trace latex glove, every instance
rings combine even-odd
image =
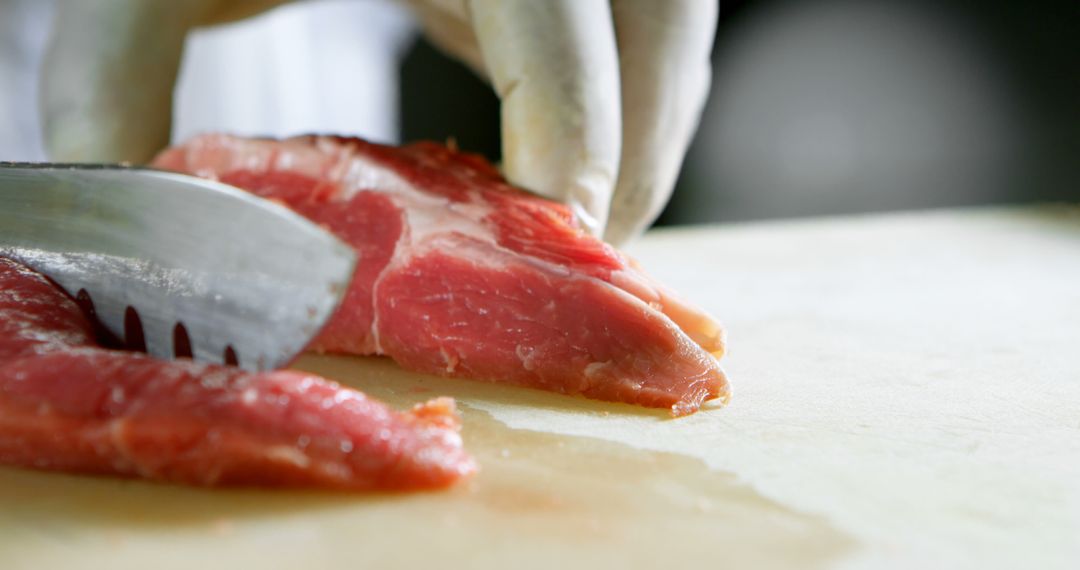
[[[569,205],[589,231],[617,243],[639,234],[653,221],[668,200],[707,93],[710,77],[709,57],[717,14],[717,0],[410,0],[432,40],[490,79],[502,102],[503,168],[511,182]],[[44,69],[43,106],[47,145],[56,159],[144,161],[168,143],[172,92],[186,34],[191,28],[244,17],[280,4],[285,0],[197,0],[178,2],[151,0],[70,0],[60,6],[54,38]]]

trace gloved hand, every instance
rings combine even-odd
[[[638,234],[654,220],[668,199],[707,94],[710,78],[709,56],[717,17],[717,0],[409,0],[432,40],[491,81],[502,102],[503,170],[513,183],[569,205],[589,230],[617,244]],[[47,148],[56,160],[144,161],[169,143],[172,96],[186,34],[193,28],[247,17],[285,2],[281,0],[186,0],[182,2],[134,0],[69,0],[59,5],[56,27],[43,72],[42,99]]]

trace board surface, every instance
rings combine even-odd
[[[483,465],[478,477],[447,492],[409,495],[364,495],[255,491],[216,491],[0,469],[0,568],[388,568],[430,565],[505,568],[707,565],[711,567],[798,568],[1024,567],[1075,568],[1080,558],[1080,209],[1061,208],[949,211],[652,232],[629,250],[653,275],[719,315],[729,328],[731,351],[725,362],[735,392],[731,405],[675,420],[656,412],[527,390],[406,373],[385,359],[307,356],[298,364],[401,406],[445,393],[458,399],[464,418],[466,443]]]

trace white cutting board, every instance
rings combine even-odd
[[[447,492],[396,496],[252,491],[213,491],[0,469],[0,568],[198,568],[405,568],[426,565],[503,568],[675,567],[689,562],[712,568],[1080,568],[1080,209],[1061,208],[940,212],[653,232],[629,250],[657,277],[719,315],[729,327],[731,353],[725,360],[735,390],[732,405],[676,420],[635,408],[531,391],[407,374],[385,359],[307,357],[299,364],[401,405],[445,393],[458,397],[465,421],[465,439],[484,469],[475,479]]]

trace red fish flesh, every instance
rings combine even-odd
[[[153,165],[222,181],[284,204],[335,233],[358,251],[360,264],[343,304],[312,349],[321,351],[388,355],[405,368],[437,374],[508,383],[670,410],[675,416],[694,412],[707,399],[727,398],[728,384],[717,360],[723,352],[723,331],[716,321],[648,277],[625,255],[582,231],[567,208],[510,186],[487,161],[431,142],[392,147],[341,137],[305,136],[280,141],[207,134],[163,152]]]
[[[82,473],[110,474],[197,485],[309,486],[322,488],[405,490],[444,487],[475,470],[475,464],[463,450],[452,399],[437,399],[400,414],[358,392],[309,374],[292,371],[249,373],[231,367],[197,364],[189,361],[163,362],[144,355],[100,348],[94,340],[92,325],[74,301],[40,275],[12,261],[0,257],[0,464]]]

